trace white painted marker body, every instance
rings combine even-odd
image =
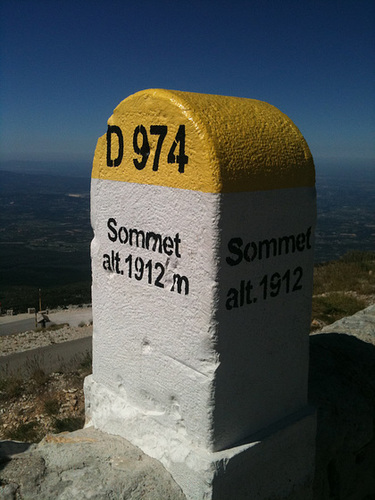
[[[239,261],[237,245],[235,254],[228,250],[231,240],[241,238],[243,254],[249,242],[262,242],[311,232],[314,225],[313,188],[251,193],[207,193],[94,179],[92,189],[95,237],[92,244],[93,263],[94,339],[94,378],[120,395],[125,393],[128,403],[154,413],[156,419],[170,425],[170,416],[176,408],[191,440],[210,449],[223,449],[254,432],[306,405],[306,376],[296,379],[294,374],[307,360],[307,337],[300,341],[295,333],[308,326],[297,319],[307,317],[301,310],[311,292],[311,273],[305,271],[312,254],[312,235],[301,251],[281,247],[282,255],[274,255],[264,250],[249,262],[243,256],[239,264],[229,265],[227,261]],[[147,248],[147,236],[152,233],[178,241],[178,258],[175,247],[166,247],[168,256],[152,237]],[[113,254],[119,256],[118,266],[111,264]],[[109,201],[96,208],[96,199]],[[237,408],[236,415],[227,411],[233,405]],[[295,202],[301,207],[296,217]]]

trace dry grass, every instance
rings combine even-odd
[[[14,377],[0,379],[0,399],[3,409],[0,413],[0,439],[9,439],[28,442],[38,442],[48,433],[56,433],[76,430],[82,428],[85,420],[83,391],[83,380],[91,371],[91,360],[88,356],[76,371],[68,373],[55,373],[47,375],[38,367],[29,378],[24,380]]]
[[[375,252],[350,252],[337,261],[330,262],[326,264],[317,266],[314,270],[314,289],[312,307],[312,318],[327,324],[331,323],[343,317],[351,315],[364,308],[374,302],[375,294]]]

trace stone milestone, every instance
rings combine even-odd
[[[93,374],[85,382],[86,412],[90,424],[102,431],[122,436],[165,465],[188,498],[229,498],[234,481],[240,498],[256,494],[261,498],[285,496],[292,490],[303,490],[306,500],[313,470],[315,415],[307,405],[308,359],[308,338],[311,306],[314,232],[316,215],[314,166],[308,146],[292,120],[271,105],[256,100],[154,89],[136,93],[119,104],[108,122],[107,132],[98,140],[92,172],[91,213],[94,236],[91,249],[93,277]]]

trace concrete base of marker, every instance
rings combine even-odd
[[[308,500],[312,498],[312,487],[314,468],[316,421],[315,413],[311,408],[307,408],[259,432],[238,446],[213,453],[206,449],[196,447],[189,441],[183,427],[165,428],[158,420],[158,415],[147,413],[129,404],[125,397],[115,393],[89,376],[85,380],[86,426],[92,426],[107,433],[124,437],[150,456],[159,460],[172,475],[189,500],[225,500],[229,499],[290,500]]]

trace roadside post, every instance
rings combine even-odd
[[[314,236],[316,213],[314,164],[303,135],[286,115],[267,103],[248,99],[154,89],[139,92],[120,102],[108,122],[107,132],[98,139],[92,171],[91,214],[94,237],[92,242],[93,374],[85,380],[86,422],[111,434],[119,434],[165,465],[189,499],[310,498],[314,468],[315,415],[307,403],[309,331],[311,308]]]

